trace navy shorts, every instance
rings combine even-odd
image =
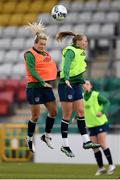
[[[71,88],[69,87],[65,84],[59,84],[58,88],[58,92],[61,103],[63,101],[64,103],[64,101],[68,102],[72,102],[80,99],[83,99],[82,93],[82,89],[81,85],[77,83],[77,84],[70,85],[73,87]]]
[[[100,133],[105,132],[107,132],[109,127],[108,124],[109,123],[107,123],[103,124],[103,125],[91,128],[88,128],[89,134],[91,136],[96,136]]]
[[[27,100],[29,103],[30,104],[44,104],[51,101],[55,101],[55,98],[52,88],[40,87],[36,88],[27,88],[26,90]]]

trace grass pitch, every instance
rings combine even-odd
[[[69,164],[44,164],[26,163],[2,163],[1,161],[0,166],[0,179],[120,179],[120,166],[117,166],[117,167],[113,175],[109,175],[105,174],[100,176],[96,176],[94,175],[97,169],[97,166],[95,165],[87,165]]]

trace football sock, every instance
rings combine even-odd
[[[62,136],[63,144],[64,147],[69,146],[68,140],[67,135],[68,137],[68,128],[69,122],[63,119],[62,118],[61,125],[61,132]]]
[[[99,167],[99,168],[103,167],[103,163],[102,154],[100,150],[94,153],[96,161]]]
[[[28,136],[31,137],[33,136],[35,130],[36,124],[36,122],[34,122],[31,120],[29,120],[28,125]]]
[[[62,138],[62,143],[63,147],[68,147],[69,145],[68,138]]]
[[[77,123],[78,128],[81,135],[82,135],[82,139],[85,144],[87,142],[90,141],[89,134],[88,136],[87,131],[84,117],[76,117]]]
[[[45,131],[46,133],[50,133],[52,129],[54,124],[55,118],[54,118],[47,116],[46,121]]]
[[[62,138],[67,138],[68,134],[68,128],[69,122],[63,119],[62,118],[61,125],[61,130]]]
[[[105,155],[107,160],[110,165],[113,164],[111,153],[109,148],[105,149],[103,151]]]
[[[84,117],[76,117],[77,123],[78,128],[81,135],[87,134],[86,126]]]

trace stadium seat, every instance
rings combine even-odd
[[[19,85],[19,81],[15,79],[6,79],[5,82],[5,91],[10,91],[14,93],[15,95],[17,88],[18,90]]]
[[[116,59],[119,60],[120,60],[120,48],[119,50],[120,46],[120,37],[118,40],[117,38],[116,45],[116,52],[115,50],[116,55]]]
[[[108,14],[107,12],[106,18],[106,22],[109,23],[115,23],[119,22],[120,18],[120,16],[119,12],[109,12]]]
[[[119,110],[119,106],[116,104],[111,104],[109,112],[110,115],[114,114]]]
[[[22,26],[18,28],[17,29],[17,35],[16,33],[17,38],[28,38],[32,37],[32,31],[31,33],[30,29],[27,28],[27,23],[26,26]]]
[[[13,103],[14,97],[14,92],[10,91],[4,91],[6,92],[1,92],[0,95],[0,100],[6,100],[8,104],[9,104]]]
[[[106,97],[108,100],[110,97],[110,93],[107,91],[104,91],[100,92],[102,96]]]
[[[102,40],[102,38],[98,40],[98,47],[105,48],[109,48],[109,45],[110,41],[108,39],[104,38]]]
[[[55,47],[54,47],[53,43],[54,39],[51,37],[50,36],[47,42],[46,48],[48,51],[54,48],[57,48]]]
[[[43,0],[39,1],[33,1],[30,5],[30,7],[29,12],[32,13],[38,13],[43,12],[43,8],[44,2]]]
[[[115,0],[111,2],[111,6],[110,10],[115,11],[119,11],[120,9],[120,1],[119,0]]]
[[[58,64],[61,60],[61,52],[58,50],[54,50],[50,51],[50,54],[54,61]]]
[[[5,51],[4,50],[0,50],[0,64],[3,63],[4,63],[5,59]]]
[[[86,24],[77,24],[79,25],[75,25],[73,28],[73,31],[77,33],[84,34],[86,34],[86,30],[87,28]]]
[[[16,37],[17,26],[16,28],[16,26],[9,26],[5,28],[4,27],[3,33],[3,37],[6,38],[11,38]]]
[[[31,23],[36,22],[37,18],[37,14],[35,13],[27,13],[29,14],[25,14],[23,17],[22,21],[22,25],[27,25],[29,21]]]
[[[9,38],[4,38],[0,40],[0,50],[9,50],[11,46],[11,39]]]
[[[24,61],[24,55],[25,51],[19,51],[18,59],[17,63],[22,63],[23,65]]]
[[[9,114],[13,113],[13,109],[11,108],[13,108],[14,94],[14,93],[10,91],[5,91],[7,92],[1,92],[0,95],[0,115],[2,116],[7,115],[11,115]]]
[[[78,15],[76,12],[72,12],[68,14],[70,15],[68,16],[67,16],[64,22],[64,24],[68,23],[69,24],[76,24]]]
[[[3,31],[4,29],[1,25],[0,27],[0,39],[3,35]]]
[[[26,87],[26,80],[24,79],[20,81],[18,90],[17,91],[17,95],[16,99],[17,97],[17,102],[21,103],[26,101],[26,95],[25,91]]]
[[[48,1],[50,0],[46,1],[47,2],[43,4],[43,11],[41,12],[46,12],[50,13],[52,8],[56,3],[57,5],[57,0]]]
[[[69,8],[71,12],[79,12],[83,11],[84,7],[84,3],[81,1],[75,1],[74,3],[74,1],[70,3],[70,8]]]
[[[5,55],[5,63],[11,63],[12,64],[17,63],[18,59],[18,54],[19,54],[17,50],[10,50],[12,51],[8,51]]]
[[[120,85],[119,81],[120,83],[120,78],[118,77],[114,77],[112,78],[108,78],[110,79],[110,83],[111,89],[116,91],[117,89],[119,93]],[[116,94],[116,93],[115,92],[115,94]]]
[[[51,35],[49,36],[55,36],[58,31],[58,25],[54,24],[55,25],[51,25],[47,26],[46,33],[49,35],[47,36]]]
[[[104,23],[105,21],[106,16],[105,12],[95,12],[92,17],[92,22],[97,23]]]
[[[110,0],[101,0],[98,4],[98,8],[99,12],[100,10],[105,11],[110,9]]]
[[[66,24],[62,25],[59,27],[59,32],[66,31],[72,31],[72,24],[67,24],[65,25]]]
[[[115,64],[115,68],[116,76],[119,77],[120,77],[120,61],[116,61]]]
[[[1,12],[2,10],[2,13],[12,13],[16,10],[16,6],[17,2],[15,1],[10,1],[3,3],[2,8]]]
[[[10,77],[11,75],[13,65],[11,64],[6,64],[8,63],[1,65],[0,68],[0,78],[3,79],[1,78],[5,79]]]
[[[62,49],[70,43],[71,45],[72,41],[71,38],[68,37],[68,38],[63,39],[62,42],[58,42],[55,40],[53,40],[52,47],[52,49],[50,50],[57,49],[58,51],[58,48],[61,52],[62,50]]]
[[[111,102],[111,103],[116,104],[118,104],[119,106],[120,102],[120,93],[119,92],[117,93],[113,96],[112,95]]]
[[[115,95],[119,92],[120,86],[120,82],[119,84],[120,78],[114,77],[106,77],[100,80],[102,81],[102,86],[105,92],[106,90],[110,95],[111,96],[113,95],[111,94]]]
[[[0,116],[10,115],[9,114],[9,105],[7,101],[8,100],[1,100],[0,98]]]
[[[21,64],[18,64],[14,65],[11,73],[11,78],[17,79],[21,79],[25,77],[25,66],[22,62]]]
[[[100,34],[100,24],[92,24],[88,26],[87,29],[87,35],[90,36],[94,36],[92,37],[96,36],[99,36]]]
[[[41,22],[40,21],[44,22],[45,26],[46,25],[50,24],[50,18],[49,13],[42,13],[38,15],[37,18],[37,22]]]
[[[62,0],[64,1],[59,1],[59,5],[60,4],[66,7],[67,11],[68,9],[70,13],[71,8],[70,7],[71,3],[68,1],[66,1]]]
[[[97,9],[97,1],[93,0],[88,0],[90,1],[85,2],[84,6],[84,10],[92,11]]]
[[[103,36],[109,36],[114,35],[114,29],[115,31],[114,26],[114,24],[105,24],[101,26],[101,28],[100,35]]]
[[[32,38],[28,38],[25,42],[25,50],[27,50],[32,47],[33,47],[34,41],[34,39]]]
[[[22,1],[18,3],[17,4],[15,11],[18,13],[27,13],[29,11],[30,7],[30,1]]]
[[[91,23],[92,19],[92,13],[90,12],[85,12],[78,14],[77,21],[79,23]]]
[[[3,6],[3,2],[1,0],[0,2],[0,14],[2,12]]]
[[[12,40],[11,45],[11,49],[16,50],[23,50],[24,48],[25,39],[23,38],[14,38],[16,39]]]
[[[0,26],[7,26],[9,24],[10,16],[9,14],[1,14],[0,17]]]
[[[20,13],[16,14],[12,14],[10,17],[9,21],[9,25],[12,25],[10,26],[14,25],[19,26],[23,24],[23,20],[24,14]]]
[[[0,79],[0,92],[3,92],[5,89],[5,80],[4,79]]]

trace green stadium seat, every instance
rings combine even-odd
[[[117,95],[117,93],[112,96],[111,99],[111,103],[116,104],[118,104],[119,106],[120,102],[120,93],[119,91]]]
[[[111,104],[109,111],[108,115],[109,113],[109,116],[115,114],[119,109],[119,108],[118,104]]]

